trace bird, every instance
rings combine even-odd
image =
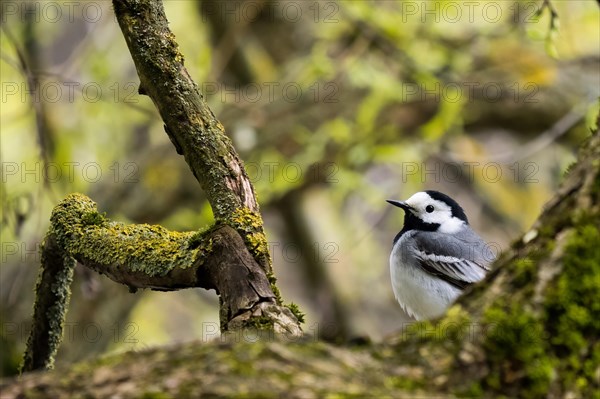
[[[402,208],[405,213],[403,229],[394,237],[390,260],[391,282],[394,296],[406,313],[418,320],[429,320],[443,315],[450,304],[469,286],[483,279],[490,270],[490,266],[495,257],[489,246],[470,226],[463,208],[454,200],[446,194],[433,190],[428,190],[416,193],[405,201],[387,200],[390,204]]]

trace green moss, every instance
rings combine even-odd
[[[249,322],[248,327],[253,327],[259,330],[272,330],[274,326],[274,322],[273,321],[270,317],[266,316],[261,316],[259,317],[253,317],[249,319]]]
[[[587,223],[576,227],[567,244],[563,261],[563,271],[549,289],[545,305],[544,323],[547,327],[553,351],[560,360],[560,383],[566,388],[579,387],[581,396],[585,396],[592,391],[595,379],[595,367],[588,367],[595,360],[597,366],[600,356],[600,346],[596,342],[595,347],[589,347],[589,342],[595,342],[594,338],[600,336],[600,320],[597,316],[600,312],[600,302],[597,298],[600,287],[600,235],[597,218],[587,218]]]
[[[572,163],[568,165],[563,174],[563,179],[566,179],[574,169],[578,162],[574,161]]]
[[[231,356],[224,359],[228,364],[232,372],[244,376],[253,377],[257,376],[257,369],[256,362],[260,355],[264,350],[264,345],[256,344],[253,338],[253,335],[245,335],[243,330],[235,333],[241,339],[234,344],[234,349]]]
[[[292,312],[299,322],[300,323],[304,323],[305,321],[305,315],[300,309],[298,305],[292,302],[291,303],[284,305]]]
[[[57,300],[49,309],[46,317],[49,322],[50,329],[48,332],[50,353],[56,353],[62,341],[62,337],[63,325],[65,320],[71,294],[71,286],[75,264],[75,261],[69,256],[65,254],[62,259],[62,263],[63,267],[55,273],[50,289]],[[54,360],[53,357],[48,360],[50,361],[49,368],[53,365]]]
[[[47,247],[52,236],[49,232],[45,237],[42,247],[41,265],[36,286],[33,327],[27,342],[27,347],[21,367],[21,371],[28,371],[38,366],[42,362],[44,368],[49,369],[53,368],[55,355],[62,340],[63,326],[71,294],[70,286],[72,282],[75,260],[65,252],[48,251]],[[42,344],[39,337],[47,332],[47,341]],[[45,348],[38,346],[43,344]]]
[[[56,235],[60,247],[65,248],[68,253],[76,257],[81,257],[100,264],[120,265],[133,272],[142,272],[150,276],[164,276],[176,267],[191,267],[198,258],[210,252],[211,248],[210,242],[202,243],[208,231],[192,232],[172,232],[160,226],[143,224],[137,225],[126,225],[121,223],[108,221],[105,217],[97,212],[95,203],[82,194],[71,194],[55,208],[51,218],[50,232]]]
[[[481,386],[480,382],[479,381],[475,381],[467,388],[458,393],[457,394],[458,397],[473,398],[480,398],[485,397],[485,392]]]
[[[149,276],[164,276],[176,267],[192,266],[201,248],[189,249],[189,242],[195,233],[183,233],[169,231],[163,227],[143,224],[139,225],[126,225],[115,222],[108,222],[103,227],[89,226],[82,229],[80,237],[76,240],[71,239],[65,244],[70,253],[101,264],[117,264],[122,265],[132,272],[142,272]],[[75,225],[68,228],[79,231],[80,226]]]
[[[272,271],[267,272],[267,278],[269,282],[271,289],[273,292],[275,296],[277,304],[281,304],[282,303],[281,296],[279,289],[277,285],[277,279],[275,275],[274,275]]]
[[[48,351],[50,355],[45,367],[52,367],[53,357],[61,342],[64,321],[69,301],[71,284],[75,259],[81,259],[116,269],[121,268],[128,272],[141,272],[150,277],[166,275],[176,267],[191,267],[212,251],[212,241],[205,239],[209,231],[181,233],[169,231],[161,226],[143,225],[127,225],[110,221],[97,211],[96,204],[83,194],[70,194],[53,209],[50,227],[44,243],[52,238],[56,248],[49,253],[42,251],[42,266],[36,292],[35,314],[38,319],[34,328],[40,328],[48,331]],[[24,365],[30,368],[31,360],[29,350],[24,360]],[[40,298],[45,299],[44,305],[39,304]],[[61,259],[61,265],[56,264],[57,258]]]
[[[231,225],[244,239],[247,246],[255,258],[262,263],[265,259],[269,259],[268,245],[266,237],[263,231],[263,222],[260,214],[256,213],[245,207],[236,209],[227,221],[227,224]]]
[[[402,336],[403,340],[415,340],[431,344],[430,348],[438,348],[443,347],[453,353],[457,351],[461,346],[465,338],[469,336],[469,332],[472,327],[472,322],[468,312],[461,306],[456,304],[449,308],[444,317],[438,321],[421,321],[412,323],[405,325],[402,331]]]
[[[525,257],[516,259],[513,264],[514,272],[512,276],[513,278],[513,285],[516,289],[521,288],[527,286],[532,280],[536,278],[537,274],[537,267],[536,263],[529,257]]]
[[[159,392],[152,391],[154,392],[147,392],[143,393],[138,397],[141,399],[169,399],[173,396],[165,393]]]
[[[102,226],[104,223],[106,214],[104,213],[100,214],[99,212],[95,211],[91,211],[84,213],[82,216],[82,222],[87,225],[91,225]]]
[[[276,299],[277,304],[281,305],[282,303],[280,292],[276,284],[276,278],[273,273],[271,264],[271,260],[268,248],[268,243],[265,235],[263,231],[263,223],[262,218],[259,213],[253,212],[249,209],[244,207],[235,210],[231,216],[225,223],[229,225],[237,231],[242,237],[247,247],[256,261],[264,267],[272,289]]]
[[[502,393],[510,396],[513,392],[505,392],[504,387],[509,385],[522,387],[518,394],[522,398],[544,396],[558,383],[560,392],[573,392],[576,397],[587,397],[592,394],[597,371],[596,365],[600,362],[600,345],[593,338],[600,336],[600,320],[596,315],[600,314],[600,302],[596,299],[600,288],[600,235],[598,229],[598,215],[587,212],[573,212],[570,219],[574,226],[570,228],[562,259],[562,270],[548,285],[542,311],[526,308],[518,301],[511,302],[507,299],[499,299],[483,312],[483,324],[485,332],[483,347],[486,352],[489,371],[480,383],[467,389],[464,393],[472,393],[480,391]],[[555,242],[549,239],[531,260],[527,258],[513,262],[516,286],[527,284],[531,285],[530,280],[538,275],[535,270],[539,262],[535,259],[543,253],[545,258],[555,247]]]
[[[485,334],[482,346],[487,355],[489,371],[482,382],[483,388],[486,392],[494,391],[499,393],[504,392],[504,385],[519,385],[524,388],[519,392],[520,397],[527,398],[541,397],[547,393],[553,378],[553,371],[556,361],[550,354],[547,347],[547,338],[539,319],[531,312],[524,309],[520,303],[509,302],[505,299],[499,299],[484,312],[483,319]],[[520,384],[515,384],[515,378],[520,379]]]
[[[201,229],[196,232],[189,238],[188,243],[188,249],[196,249],[202,245],[206,245],[205,240],[208,235],[214,230],[215,226],[212,226],[207,228]],[[212,242],[209,242],[210,246],[212,247]]]
[[[396,376],[389,376],[384,382],[384,387],[388,390],[402,390],[410,392],[414,392],[418,390],[426,387],[426,382],[424,379],[420,379],[415,376],[409,378]]]
[[[600,203],[600,174],[599,172],[596,176],[592,186],[590,194],[592,202],[596,204]],[[595,167],[593,168],[600,169],[600,160],[597,159],[593,161],[594,166]]]

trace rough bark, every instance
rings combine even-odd
[[[600,283],[600,135],[596,132],[582,147],[577,165],[572,167],[560,189],[531,229],[498,259],[490,275],[466,294],[440,320],[412,324],[400,330],[395,337],[377,345],[369,344],[352,347],[337,347],[309,339],[263,339],[257,343],[257,335],[246,330],[209,343],[193,343],[104,358],[54,372],[29,374],[17,379],[3,381],[1,385],[5,397],[68,397],[72,395],[106,397],[118,394],[122,397],[136,397],[161,393],[167,397],[197,397],[201,394],[224,397],[233,395],[271,397],[319,397],[333,393],[361,396],[408,397],[445,394],[471,397],[572,398],[592,398],[600,388],[600,322],[596,316],[600,311],[600,304],[597,300]]]
[[[168,22],[161,2],[157,1],[113,0],[116,16],[136,67],[140,81],[139,93],[149,96],[157,108],[165,125],[165,130],[177,150],[185,159],[205,193],[217,220],[228,220],[243,211],[250,212],[260,218],[259,207],[253,188],[241,161],[225,132],[224,128],[207,105],[202,94],[184,66],[184,57],[180,52],[174,35],[168,27]],[[255,235],[264,235],[262,223],[248,231],[243,228],[237,230],[251,248],[256,246]],[[254,256],[267,273],[271,273],[270,257],[267,250],[253,251]]]

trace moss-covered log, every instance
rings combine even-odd
[[[471,397],[568,398],[593,398],[600,392],[600,327],[598,294],[600,286],[600,136],[597,132],[582,148],[579,161],[570,171],[556,196],[548,205],[532,229],[513,245],[494,265],[494,270],[486,279],[464,295],[441,320],[413,324],[400,331],[396,337],[380,344],[351,347],[337,347],[307,339],[288,341],[277,339],[255,342],[257,335],[244,329],[221,342],[195,343],[114,356],[81,364],[58,372],[34,373],[2,382],[3,397],[69,397],[74,394],[84,397],[134,397],[160,395],[167,397],[197,397],[202,394],[215,396],[320,397],[336,392],[358,397],[405,397],[442,394]]]

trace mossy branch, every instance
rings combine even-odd
[[[252,325],[255,320],[270,319],[269,328],[288,334],[297,335],[301,333],[296,319],[287,308],[279,306],[266,273],[255,261],[238,234],[230,225],[218,224],[205,231],[180,233],[169,231],[161,226],[147,225],[127,225],[109,220],[99,213],[94,202],[83,194],[71,194],[54,208],[51,218],[51,224],[43,245],[40,278],[36,288],[36,302],[34,308],[34,324],[28,342],[22,371],[53,367],[53,358],[61,341],[63,324],[70,295],[70,287],[75,261],[129,287],[133,291],[139,288],[149,288],[163,291],[197,287],[216,290],[221,296],[221,330],[226,332]]]
[[[27,343],[27,349],[25,353],[21,370],[26,371],[41,369],[52,369],[54,361],[54,356],[61,342],[63,326],[70,297],[70,287],[73,277],[73,272],[75,265],[75,260],[71,257],[66,255],[57,244],[54,235],[48,235],[43,243],[41,261],[44,266],[41,270],[36,287],[36,299],[34,307],[34,315],[32,328]]]
[[[217,220],[228,221],[243,212],[253,214],[257,221],[249,230],[247,225],[237,230],[251,250],[257,235],[263,240],[264,233],[254,189],[242,163],[224,129],[206,103],[201,92],[186,70],[183,56],[180,52],[174,34],[170,31],[161,0],[113,0],[116,16],[136,67],[140,81],[140,92],[148,95],[156,106],[165,124],[165,130],[178,152],[182,154],[205,193]],[[269,253],[266,249],[252,252],[255,258],[268,275],[272,273]]]

